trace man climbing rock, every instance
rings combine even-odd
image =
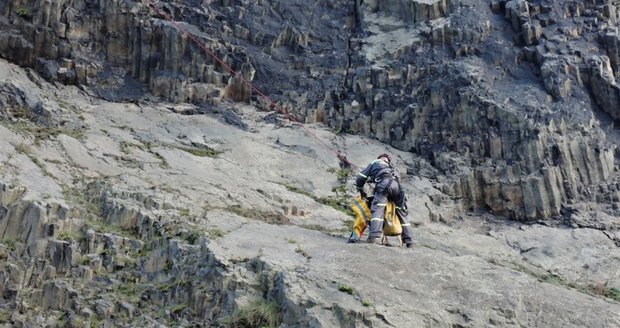
[[[363,198],[368,197],[363,189],[366,182],[375,182],[374,195],[371,206],[372,216],[370,222],[370,231],[368,241],[370,243],[375,243],[380,239],[383,228],[385,209],[389,200],[396,204],[396,212],[400,220],[402,227],[402,240],[409,248],[413,248],[411,229],[408,220],[408,214],[406,200],[406,196],[399,180],[400,178],[399,174],[392,164],[391,157],[387,154],[381,154],[357,175],[356,186]]]

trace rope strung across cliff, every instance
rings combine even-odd
[[[151,0],[145,0],[149,6],[167,21],[190,38],[195,44],[229,72],[247,86],[258,95],[269,103],[271,107],[291,121],[295,122],[308,134],[316,139],[327,148],[336,154],[342,165],[354,168],[359,168],[352,163],[338,150],[329,145],[306,127],[303,123],[298,120],[284,108],[278,104],[262,92],[251,82],[245,78],[238,72],[234,70],[231,66],[226,63],[213,52],[207,46],[204,42],[176,21],[164,10]]]

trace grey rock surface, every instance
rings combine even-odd
[[[0,294],[3,300],[0,311],[7,325],[87,325],[164,327],[193,326],[224,326],[245,307],[261,302],[275,305],[279,327],[418,327],[422,326],[573,327],[612,327],[620,324],[620,305],[615,294],[620,286],[617,220],[586,206],[566,216],[570,226],[515,224],[490,214],[469,215],[434,180],[419,174],[431,166],[423,160],[374,140],[347,134],[337,134],[319,125],[298,126],[248,105],[228,104],[217,112],[195,115],[180,114],[197,110],[191,106],[162,103],[119,103],[93,98],[74,86],[55,86],[42,81],[42,87],[31,86],[41,103],[62,105],[67,108],[52,118],[80,128],[80,135],[70,128],[47,134],[29,121],[2,120],[2,167],[0,179]],[[362,244],[346,244],[352,217],[327,205],[326,199],[338,199],[338,187],[353,195],[353,179],[339,180],[338,160],[325,144],[346,153],[350,161],[360,167],[385,150],[393,154],[410,197],[409,206],[414,227],[414,249]],[[3,83],[30,83],[30,77],[12,64],[0,60]],[[247,129],[226,121],[223,110],[232,110]],[[197,156],[194,150],[210,151],[210,156]]]
[[[250,90],[249,81],[278,103],[276,109],[288,112],[302,122],[322,122],[336,130],[366,135],[426,159],[439,175],[447,176],[441,188],[469,209],[491,209],[495,214],[526,221],[557,217],[575,202],[613,198],[618,190],[615,157],[617,133],[610,121],[618,119],[618,65],[617,8],[615,2],[588,2],[563,5],[558,1],[495,0],[423,1],[414,0],[376,1],[303,1],[267,2],[254,0],[210,1],[198,3],[110,0],[99,2],[6,2],[0,17],[0,55],[20,65],[30,67],[49,80],[88,86],[103,99],[138,101],[155,97],[216,108],[224,99],[245,102],[267,110],[276,107]],[[0,101],[13,111],[47,108],[18,95]],[[16,87],[9,84],[3,87],[7,92]],[[489,176],[500,176],[499,180],[489,181]]]

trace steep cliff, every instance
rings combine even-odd
[[[21,65],[31,67],[47,78],[71,84],[87,85],[106,99],[142,99],[146,96],[140,82],[156,97],[211,106],[225,98],[256,103],[260,107],[269,108],[262,98],[253,96],[247,80],[306,122],[321,121],[336,129],[371,136],[429,160],[445,181],[442,188],[466,209],[486,208],[494,213],[521,220],[557,217],[574,202],[619,202],[614,143],[607,138],[607,133],[618,134],[608,122],[617,118],[618,87],[615,81],[618,69],[617,9],[613,2],[557,3],[553,1],[319,1],[315,3],[267,1],[220,1],[164,3],[109,0],[104,2],[64,1],[8,1],[3,8],[0,54]],[[201,49],[193,38],[200,40],[221,62]],[[239,73],[232,76],[226,66]]]

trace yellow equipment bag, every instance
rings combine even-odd
[[[359,241],[363,233],[370,221],[371,217],[371,213],[369,208],[365,200],[360,196],[356,196],[352,202],[351,207],[355,215],[355,218],[353,227],[353,231],[350,237],[350,241]]]
[[[402,227],[400,221],[396,212],[396,205],[392,202],[388,202],[384,219],[383,232],[384,236],[398,236],[402,234]]]
[[[353,226],[353,231],[349,239],[354,242],[359,241],[364,231],[370,222],[371,216],[372,215],[367,203],[361,196],[356,196],[351,205],[352,210],[355,214],[355,218]],[[387,205],[384,219],[383,232],[384,236],[399,236],[402,232],[402,227],[399,219],[396,213],[396,207],[394,203],[390,201]]]

